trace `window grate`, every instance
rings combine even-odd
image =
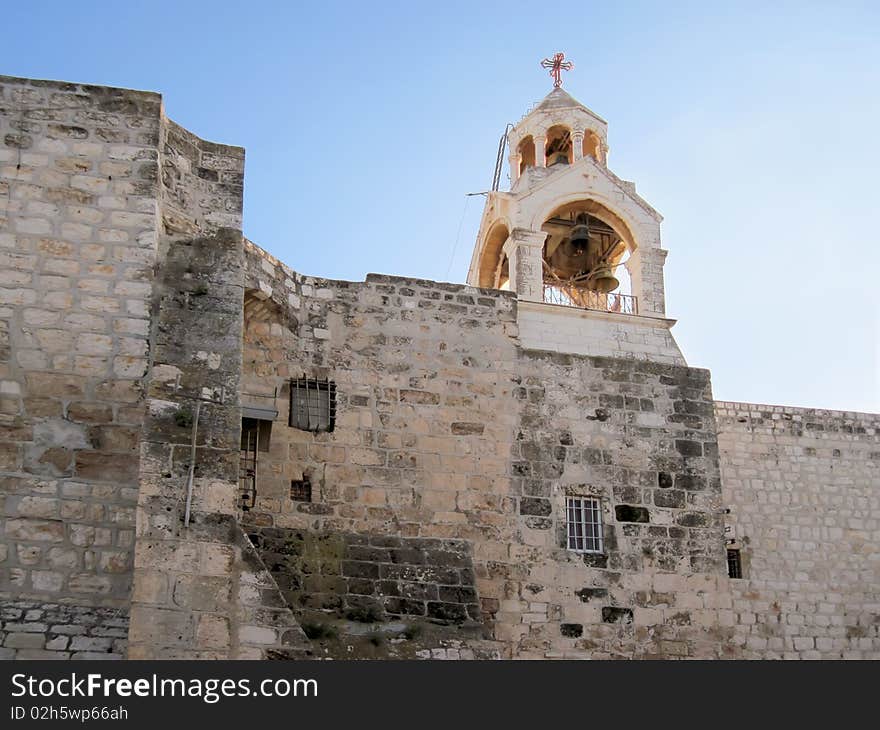
[[[294,501],[307,502],[312,502],[312,491],[310,482],[307,478],[299,481],[295,480],[291,481],[290,492],[290,499]]]
[[[727,551],[727,556],[728,576],[731,578],[738,579],[742,579],[742,565],[740,548],[729,548]]]
[[[239,467],[239,505],[243,511],[247,511],[255,506],[257,478],[257,474],[259,443],[259,429],[248,430],[243,428]]]
[[[291,380],[289,425],[298,429],[315,432],[321,431],[332,432],[335,426],[336,404],[336,384],[328,379],[323,381],[303,377],[298,379]]]
[[[568,549],[573,551],[585,553],[603,553],[603,534],[601,504],[600,500],[595,498],[566,497],[566,506]]]

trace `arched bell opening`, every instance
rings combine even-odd
[[[479,286],[483,288],[499,288],[499,270],[505,257],[502,249],[509,235],[509,229],[504,223],[496,222],[489,231],[481,255],[479,265]]]
[[[533,137],[529,135],[522,140],[517,147],[517,151],[519,156],[519,174],[521,175],[528,166],[535,167],[535,146]]]
[[[632,240],[626,228],[614,220],[615,216],[593,201],[581,201],[563,206],[556,210],[543,222],[542,230],[548,235],[542,251],[544,302],[631,314],[637,314],[637,302],[633,295],[631,279],[625,265],[633,248]]]
[[[567,165],[572,163],[573,159],[571,134],[569,129],[561,125],[557,125],[550,128],[547,132],[547,136],[545,150],[545,163],[548,168],[557,165]]]
[[[600,158],[601,143],[598,135],[591,131],[587,131],[584,135],[582,152],[584,157],[591,157],[599,162]]]

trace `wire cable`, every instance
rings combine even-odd
[[[472,195],[466,195],[460,221],[458,227],[456,238],[454,244],[445,276],[444,278],[448,279],[453,265],[461,234],[467,210],[469,200]]]

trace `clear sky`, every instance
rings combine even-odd
[[[673,2],[286,2],[39,2],[4,4],[0,73],[161,91],[170,117],[204,138],[247,148],[244,234],[301,272],[360,281],[369,271],[464,281],[484,198],[464,196],[490,187],[499,134],[552,88],[539,60],[561,49],[577,64],[564,88],[609,122],[610,166],[663,214],[668,313],[679,320],[674,332],[690,364],[711,369],[716,398],[880,412],[880,186],[880,2],[677,3]]]

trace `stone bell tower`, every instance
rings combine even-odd
[[[666,318],[663,270],[666,254],[660,243],[661,215],[636,193],[635,184],[619,178],[608,169],[607,122],[561,89],[561,71],[572,67],[560,53],[544,62],[555,81],[553,90],[506,133],[511,183],[509,191],[497,190],[503,151],[499,156],[494,189],[488,193],[467,282],[478,287],[508,289],[518,293],[520,335],[524,346],[579,354],[621,356],[684,364],[684,359],[670,332],[674,321]]]

